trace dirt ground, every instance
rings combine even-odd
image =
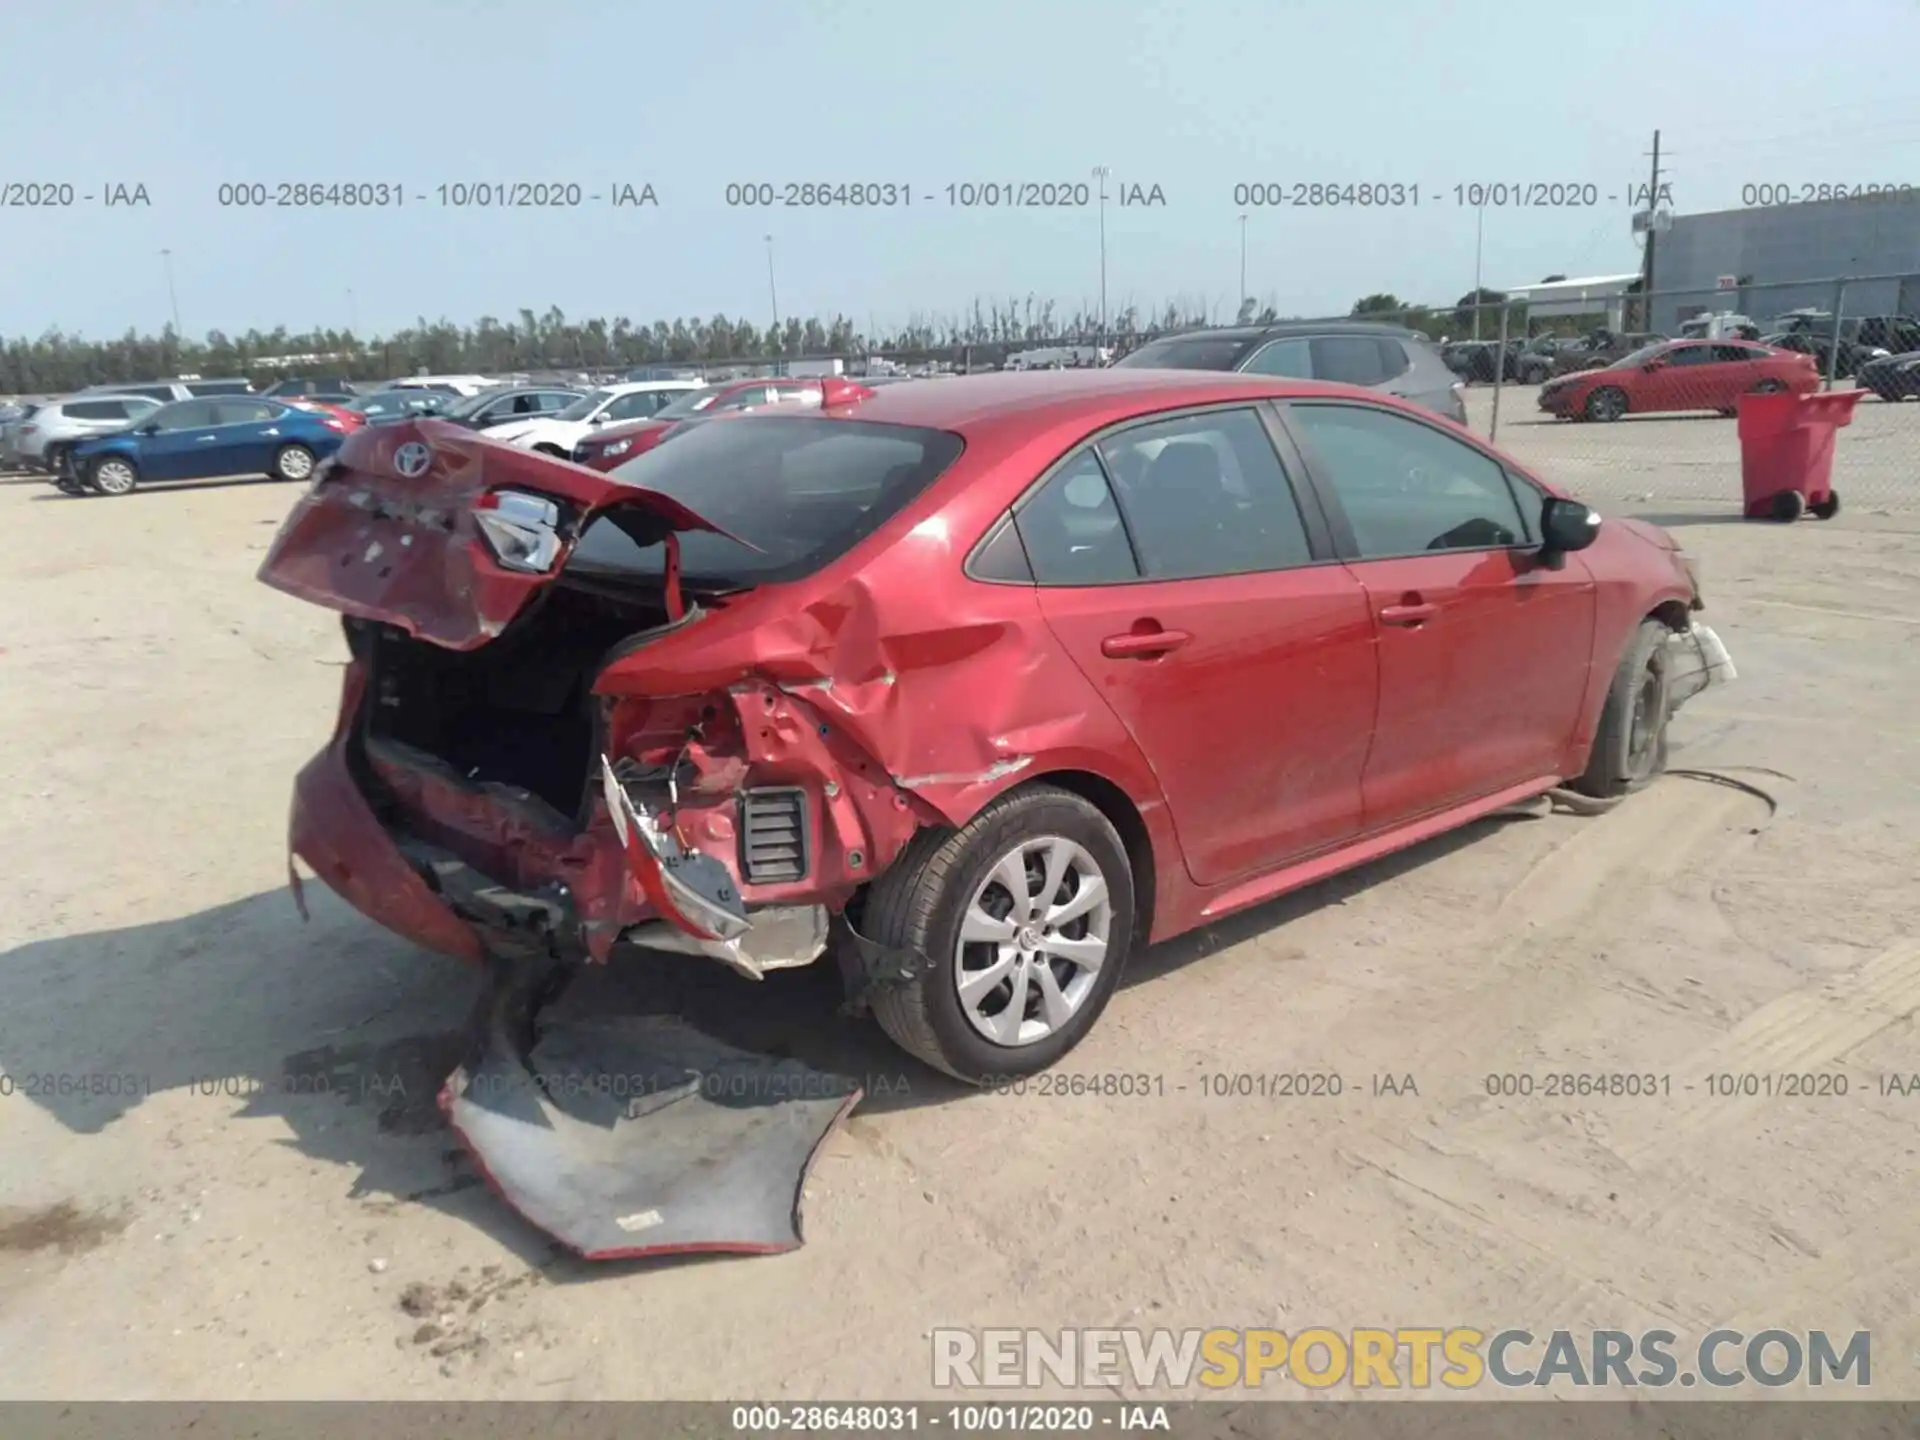
[[[313,885],[310,925],[285,893],[284,829],[290,778],[331,727],[343,649],[333,617],[258,586],[252,574],[294,492],[268,483],[208,485],[69,502],[36,480],[0,480],[7,563],[0,570],[0,856],[8,899],[0,919],[0,1322],[0,1395],[16,1398],[900,1398],[929,1395],[933,1326],[1480,1326],[1873,1330],[1876,1398],[1920,1398],[1920,1217],[1912,1203],[1920,1098],[1883,1094],[1883,1075],[1920,1073],[1920,789],[1920,447],[1887,430],[1861,502],[1829,524],[1738,524],[1725,488],[1732,425],[1684,420],[1541,428],[1510,393],[1501,439],[1553,473],[1554,449],[1597,504],[1664,517],[1703,560],[1710,613],[1743,673],[1679,717],[1673,765],[1737,775],[1773,796],[1675,775],[1607,815],[1492,821],[1145,954],[1067,1073],[1157,1076],[1146,1097],[968,1095],[894,1053],[874,1027],[837,1019],[831,976],[799,971],[756,986],[689,959],[691,1004],[738,1037],[783,1037],[804,1059],[871,1077],[872,1097],[828,1140],[805,1193],[806,1247],[784,1257],[592,1267],[563,1257],[492,1198],[434,1120],[433,1093],[475,989],[468,973],[388,936]],[[1670,1074],[1670,1095],[1594,1100],[1489,1097],[1488,1075],[1571,1071]],[[1716,1099],[1708,1074],[1844,1075],[1846,1096]],[[1341,1097],[1291,1100],[1203,1093],[1206,1076],[1340,1074]],[[1417,1093],[1375,1095],[1373,1076],[1411,1077]]]

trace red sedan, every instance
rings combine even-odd
[[[691,391],[648,418],[602,429],[578,443],[572,453],[573,462],[607,472],[649,451],[687,421],[749,411],[773,404],[822,404],[822,381],[817,379],[785,378],[761,378],[728,382]]]
[[[1790,391],[1798,395],[1818,390],[1821,376],[1812,357],[1745,341],[1665,341],[1646,346],[1604,367],[1563,376],[1542,386],[1538,399],[1539,409],[1562,419],[1613,421],[1626,414],[1710,410],[1733,416],[1741,394]]]
[[[700,426],[605,477],[426,418],[359,431],[289,516],[260,571],[266,584],[345,614],[350,653],[336,733],[297,777],[290,848],[345,900],[405,938],[478,964],[619,962],[636,947],[712,958],[754,977],[835,954],[852,994],[907,1051],[960,1078],[1028,1074],[1057,1062],[1092,1028],[1134,951],[1563,786],[1606,798],[1635,790],[1662,770],[1673,708],[1732,668],[1706,626],[1693,567],[1665,531],[1631,519],[1605,519],[1473,436],[1376,391],[1253,375],[1114,369],[970,377],[870,391],[856,403]]]

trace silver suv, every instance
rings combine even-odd
[[[11,443],[21,464],[58,474],[63,452],[81,439],[125,429],[159,408],[160,401],[140,394],[84,393],[39,406],[15,431]]]
[[[1182,332],[1150,341],[1117,362],[1115,367],[1231,371],[1353,384],[1373,388],[1423,407],[1463,426],[1468,419],[1461,387],[1433,344],[1418,332],[1400,326],[1365,322],[1330,321],[1281,323]]]

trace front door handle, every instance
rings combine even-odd
[[[1107,637],[1100,645],[1104,656],[1115,659],[1140,659],[1151,658],[1177,650],[1191,641],[1191,633],[1175,630],[1156,630],[1148,632],[1135,632]]]
[[[220,438],[215,435],[203,435],[197,438],[198,443],[210,443],[215,442]]]
[[[1379,619],[1384,624],[1406,627],[1417,627],[1438,614],[1438,607],[1431,603],[1420,602],[1393,605],[1384,607],[1379,611]]]

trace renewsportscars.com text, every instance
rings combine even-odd
[[[942,1389],[1013,1389],[1060,1385],[1078,1389],[1129,1387],[1136,1390],[1253,1388],[1288,1382],[1319,1391],[1346,1383],[1357,1389],[1535,1387],[1563,1384],[1581,1388],[1762,1387],[1845,1385],[1863,1389],[1871,1384],[1871,1333],[1771,1328],[1752,1332],[1719,1328],[1690,1343],[1670,1331],[1478,1329],[1465,1327],[1309,1328],[1292,1333],[1262,1328],[1189,1330],[1081,1329],[1054,1331],[1011,1329],[933,1329],[933,1384]]]

